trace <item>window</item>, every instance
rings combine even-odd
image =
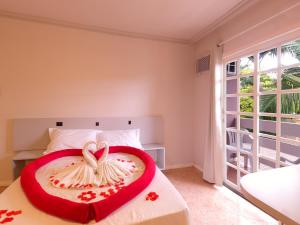
[[[225,100],[225,128],[226,146],[224,147],[226,164],[226,171],[225,182],[239,191],[240,185],[240,178],[248,173],[291,165],[300,164],[300,39],[250,54],[247,56],[236,59],[226,63],[224,88]]]
[[[226,69],[227,67],[227,75],[236,75],[236,62],[230,62],[232,63],[228,63]]]

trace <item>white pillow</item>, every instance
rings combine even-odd
[[[140,130],[138,129],[130,129],[128,130],[119,130],[103,131],[97,135],[97,142],[100,143],[103,141],[105,141],[107,142],[109,146],[129,146],[137,148],[142,149],[142,146],[140,140]]]
[[[86,129],[67,129],[49,128],[49,132],[50,142],[47,147],[47,150],[42,154],[47,154],[51,152],[64,149],[82,149],[86,142],[91,141],[95,141],[96,143],[97,137],[97,133],[101,132],[100,130]]]

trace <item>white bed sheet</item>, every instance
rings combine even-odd
[[[156,173],[154,178],[150,185],[134,199],[122,206],[111,214],[106,218],[98,222],[92,221],[88,224],[107,225],[185,225],[190,225],[189,211],[185,201],[174,187],[158,168],[156,168]],[[27,199],[20,185],[20,179],[18,179],[13,183],[0,195],[0,210],[22,210],[22,214],[15,216],[14,220],[7,224],[11,225],[15,224],[22,225],[65,225],[78,224],[78,223],[67,221],[45,213],[42,211],[35,208]],[[154,190],[160,197],[155,201],[146,201],[145,196]]]

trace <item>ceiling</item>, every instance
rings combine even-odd
[[[21,0],[0,0],[0,15],[21,16],[26,19],[26,17],[33,19],[73,25],[84,26],[109,32],[122,33],[129,35],[142,36],[148,36],[152,38],[176,40],[178,41],[187,42],[194,40],[200,37],[219,22],[234,9],[245,3],[247,0]]]

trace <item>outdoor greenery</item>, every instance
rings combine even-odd
[[[241,77],[240,80],[240,92],[243,93],[253,93],[253,76],[248,76],[246,77]]]
[[[253,98],[246,96],[248,97],[241,97],[240,100],[240,108],[241,112],[253,112],[254,103]]]
[[[281,89],[284,90],[291,89],[300,88],[300,67],[293,67],[283,70],[281,77]],[[281,112],[287,114],[300,114],[300,93],[291,93],[287,94],[281,94]],[[276,111],[276,94],[270,94],[266,95],[260,95],[260,112],[275,113]],[[261,73],[260,76],[260,91],[271,91],[276,90],[277,86],[277,82],[276,78],[272,77],[267,73]],[[300,62],[300,40],[297,40],[286,45],[282,47],[282,54],[287,52],[295,58],[297,58]],[[253,93],[253,76],[246,76],[240,78],[240,93]],[[243,58],[243,63],[241,63],[240,68],[240,74],[245,75],[253,73],[253,69],[254,57]],[[253,112],[254,101],[253,97],[246,96],[240,98],[240,110],[243,112]],[[268,57],[277,55],[276,49],[271,49],[273,50],[266,51],[259,54],[259,64],[265,56],[269,56]]]
[[[260,91],[271,91],[276,90],[277,86],[277,78],[273,78],[272,80],[272,76],[270,73],[270,75],[266,73],[262,73],[261,75],[260,73]],[[273,76],[277,76],[275,73]]]
[[[241,75],[245,75],[252,74],[254,71],[254,56],[249,56],[251,57],[246,57],[241,59],[240,66],[240,73]]]
[[[282,88],[283,90],[288,89],[300,88],[300,67],[292,67],[294,68],[290,68],[283,71],[282,78]]]

